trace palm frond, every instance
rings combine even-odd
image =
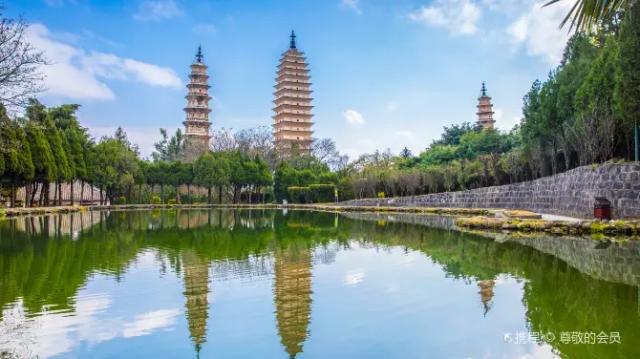
[[[560,24],[560,27],[563,27],[570,23],[570,30],[575,29],[581,31],[586,31],[591,29],[600,21],[607,18],[623,7],[625,7],[633,2],[635,0],[574,0],[575,2],[567,15]],[[543,6],[549,6],[565,0],[551,0]]]

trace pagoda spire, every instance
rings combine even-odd
[[[294,30],[291,31],[290,40],[290,49],[296,49],[296,36]]]
[[[201,63],[203,62],[203,56],[201,47],[199,44],[197,51],[195,59],[196,59],[196,62]]]
[[[482,82],[481,95],[483,96],[487,96],[487,92],[485,83],[484,81]]]

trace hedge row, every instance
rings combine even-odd
[[[336,186],[332,184],[312,184],[305,187],[293,186],[288,188],[289,199],[290,199],[292,203],[323,203],[334,202]]]

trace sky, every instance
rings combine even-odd
[[[315,138],[333,138],[340,151],[354,158],[358,155],[388,148],[397,154],[405,145],[416,155],[441,135],[443,126],[475,121],[476,106],[482,82],[486,81],[489,95],[493,98],[496,126],[508,132],[520,119],[523,97],[535,79],[543,79],[558,64],[569,33],[557,27],[572,1],[566,0],[555,6],[543,8],[541,0],[253,0],[235,1],[145,0],[97,1],[75,0],[21,0],[6,3],[8,16],[22,16],[30,25],[27,36],[33,46],[43,51],[51,64],[43,67],[46,91],[38,96],[49,107],[65,103],[80,103],[79,120],[95,136],[111,135],[119,125],[126,130],[131,141],[138,144],[143,156],[149,156],[160,137],[159,127],[173,132],[182,125],[189,68],[200,44],[209,70],[213,110],[210,117],[213,128],[238,130],[271,124],[276,67],[282,53],[288,49],[290,30],[296,30],[298,49],[306,53],[313,83]]]

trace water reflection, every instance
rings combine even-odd
[[[183,293],[186,299],[186,315],[188,322],[190,336],[196,348],[196,352],[200,352],[202,344],[206,342],[206,328],[208,316],[208,309],[209,305],[208,301],[209,289],[209,261],[200,257],[192,250],[186,250],[182,255],[184,284],[185,290]]]
[[[416,217],[362,217],[294,211],[194,211],[85,213],[61,216],[21,218],[0,223],[0,354],[18,357],[65,355],[80,356],[99,350],[124,349],[131,338],[145,338],[148,349],[163,355],[165,331],[189,339],[189,349],[193,354],[232,356],[231,348],[258,356],[321,357],[335,351],[343,357],[367,328],[346,333],[354,339],[341,344],[325,334],[340,327],[357,310],[325,323],[349,293],[356,306],[369,311],[360,320],[384,327],[383,318],[388,317],[406,326],[424,324],[422,316],[446,316],[443,322],[429,325],[449,327],[462,320],[481,336],[489,323],[494,331],[518,329],[508,325],[522,325],[525,331],[555,333],[578,331],[620,332],[623,340],[619,345],[577,345],[548,340],[545,346],[517,347],[501,342],[501,335],[485,336],[485,342],[472,346],[459,343],[441,353],[436,342],[430,347],[418,347],[420,331],[379,338],[376,332],[369,333],[369,341],[388,342],[387,346],[378,343],[372,356],[392,355],[401,341],[409,349],[440,356],[473,355],[504,356],[541,354],[580,358],[599,357],[640,357],[640,351],[635,344],[640,338],[640,310],[637,284],[639,263],[637,251],[614,244],[597,253],[578,239],[556,241],[516,238],[501,242],[451,230],[447,217],[428,217],[430,228],[414,224]],[[223,319],[236,305],[244,308],[256,329],[271,316],[274,325],[271,334],[259,333],[252,344],[238,349],[233,326]],[[404,294],[390,302],[384,297],[398,292],[400,277],[412,278],[412,294]],[[452,305],[429,309],[431,290],[439,290],[438,296],[448,298]],[[424,269],[409,271],[405,264],[383,263],[382,258],[412,260]],[[258,310],[266,300],[264,289],[271,291],[272,311]],[[469,301],[478,306],[477,317],[459,308]],[[375,286],[386,276],[391,276],[384,290]],[[383,273],[364,273],[367,263]],[[278,339],[280,351],[274,348],[271,335]],[[187,344],[166,341],[176,349]],[[522,315],[513,308],[523,305]],[[620,259],[631,269],[619,266]]]
[[[312,293],[311,278],[311,255],[309,249],[292,246],[276,253],[275,266],[274,296],[278,329],[282,344],[291,358],[302,352],[304,342],[307,337],[308,327],[311,314],[311,297]]]

